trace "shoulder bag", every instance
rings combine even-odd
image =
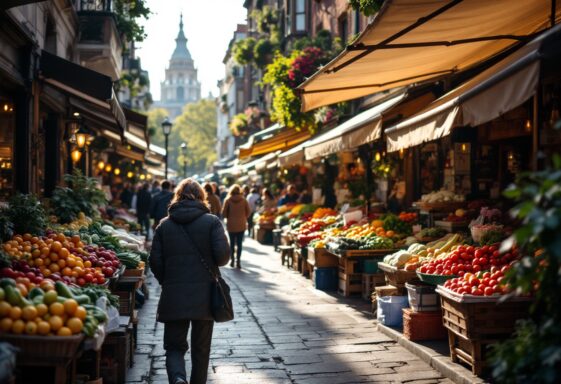
[[[205,260],[205,255],[199,248],[196,242],[195,243],[187,230],[184,226],[178,224],[194,246],[200,255],[200,261],[211,276],[213,280],[211,291],[211,312],[215,322],[226,322],[234,319],[234,314],[232,301],[230,293],[230,288],[221,275],[218,266],[216,269],[216,273],[212,271],[209,265]]]

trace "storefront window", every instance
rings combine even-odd
[[[13,161],[14,145],[15,121],[14,104],[8,100],[0,98],[0,199],[4,199],[12,193],[14,181],[13,180]]]
[[[301,31],[306,31],[306,14],[305,10],[306,0],[296,0],[295,9],[295,19],[296,31],[300,32]]]

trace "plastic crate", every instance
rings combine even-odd
[[[403,308],[403,333],[406,338],[412,341],[431,340],[439,340],[446,339],[447,335],[447,331],[442,322],[442,311],[422,312],[416,312],[408,308]]]
[[[338,284],[338,275],[337,268],[333,267],[319,268],[315,267],[313,271],[313,283],[315,288],[319,290],[326,291],[336,291]]]
[[[374,259],[370,259],[372,260],[365,260],[364,259],[362,268],[364,273],[369,274],[374,274],[378,273],[379,269],[378,268],[378,260]]]
[[[440,297],[435,291],[436,287],[435,286],[417,281],[418,282],[406,283],[405,285],[407,289],[408,297],[411,308],[416,312],[431,311],[435,311],[440,310]]]

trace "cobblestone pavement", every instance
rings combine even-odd
[[[278,384],[411,383],[422,384],[451,382],[414,355],[376,330],[375,321],[361,307],[365,307],[364,302],[346,299],[315,290],[310,281],[280,265],[280,256],[271,249],[247,238],[245,245],[241,271],[226,267],[221,270],[230,284],[236,312],[236,320],[215,326],[208,383],[249,384]],[[149,279],[150,297],[140,312],[139,338],[134,367],[129,370],[128,382],[167,384],[165,366],[165,352],[162,347],[163,325],[154,321],[160,287],[154,279]],[[187,358],[188,373],[191,364]]]

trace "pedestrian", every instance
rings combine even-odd
[[[289,184],[287,188],[286,194],[278,200],[278,205],[281,206],[286,204],[297,203],[300,196],[299,195],[297,191],[295,186],[293,184]]]
[[[150,229],[150,216],[149,218],[152,197],[149,191],[149,183],[144,183],[140,189],[137,194],[136,211],[138,222],[141,225],[142,231],[146,233],[147,240],[149,235]]]
[[[150,215],[154,220],[154,229],[163,218],[167,216],[168,211],[168,207],[172,199],[173,194],[170,190],[171,185],[168,180],[164,180],[161,184],[161,191],[154,195],[151,202]]]
[[[176,189],[169,210],[169,216],[162,220],[156,229],[150,254],[149,263],[154,275],[162,287],[157,313],[157,321],[164,323],[164,348],[166,352],[166,366],[169,384],[187,384],[184,354],[190,348],[186,337],[191,326],[191,359],[192,367],[189,383],[194,384],[205,384],[207,379],[214,322],[211,311],[211,293],[213,281],[211,274],[219,274],[219,267],[227,264],[229,257],[229,246],[223,225],[217,217],[211,214],[205,202],[205,193],[200,185],[191,178],[182,181]]]
[[[244,235],[247,225],[247,220],[250,214],[250,210],[249,205],[243,195],[240,186],[235,183],[230,189],[228,195],[225,200],[222,213],[224,218],[226,219],[226,225],[230,240],[231,256],[230,266],[234,268],[234,252],[236,252],[236,267],[241,269],[241,264],[240,262],[242,250],[242,246]]]
[[[248,236],[251,236],[253,229],[254,224],[253,221],[253,217],[257,209],[260,202],[260,196],[256,187],[252,187],[249,194],[246,199],[250,208],[250,214],[248,218]]]
[[[219,198],[214,192],[211,184],[209,183],[205,183],[203,188],[204,188],[206,195],[205,201],[206,201],[209,206],[210,210],[212,214],[218,217],[220,217],[221,213],[221,203]]]
[[[308,190],[305,189],[300,195],[298,202],[300,204],[311,204],[312,202],[312,197],[308,191]]]
[[[151,190],[150,192],[152,196],[154,196],[161,191],[160,184],[156,179],[152,184]]]
[[[119,199],[123,207],[127,208],[131,208],[132,202],[133,192],[131,191],[131,187],[129,183],[125,183],[122,191],[120,194]]]
[[[263,191],[261,199],[262,201],[262,209],[265,211],[269,211],[275,209],[277,206],[277,201],[272,193],[269,189],[265,188]]]

